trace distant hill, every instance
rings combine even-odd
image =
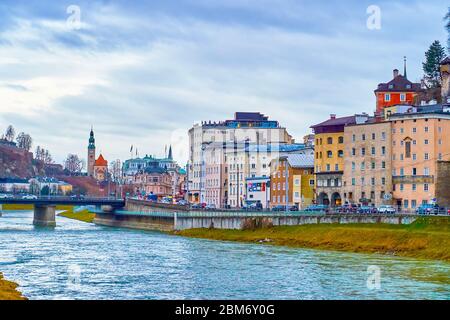
[[[41,161],[37,161],[33,159],[33,154],[23,149],[17,147],[13,144],[0,143],[0,178],[20,178],[25,179],[33,177],[40,175],[45,175],[44,165]]]

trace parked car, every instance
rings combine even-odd
[[[325,213],[329,211],[329,207],[326,205],[311,205],[304,209],[306,210],[303,211],[310,212],[325,212]]]
[[[416,208],[416,214],[437,214],[441,212],[444,213],[446,212],[436,204],[423,204]]]
[[[277,205],[273,207],[272,207],[271,211],[285,211],[286,209],[284,205]]]
[[[207,204],[205,207],[206,210],[214,210],[216,209],[216,205],[214,204]]]
[[[79,195],[73,195],[69,198],[76,200],[83,200],[85,198],[83,194],[82,196],[81,194]]]
[[[39,198],[35,195],[24,195],[23,194],[22,199],[27,200],[34,200]]]
[[[0,194],[0,199],[9,199],[14,198],[14,196],[10,194]]]
[[[189,202],[186,200],[182,199],[178,201],[177,204],[180,205],[189,205]]]
[[[357,212],[360,213],[370,214],[371,213],[377,213],[377,209],[375,207],[367,206],[361,206],[358,210]]]
[[[194,203],[196,204],[192,204],[191,207],[193,209],[203,209],[207,206],[206,205],[205,203]]]
[[[341,213],[356,213],[358,209],[358,206],[355,204],[344,204],[336,209],[336,212]]]
[[[293,205],[289,207],[289,211],[299,211],[299,209],[297,205]]]
[[[396,209],[393,206],[389,205],[381,205],[381,206],[377,208],[379,214],[380,213],[396,213]]]

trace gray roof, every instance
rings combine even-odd
[[[296,168],[313,168],[314,166],[314,155],[302,154],[289,154],[287,157],[289,163],[291,167]]]

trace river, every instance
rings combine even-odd
[[[417,260],[376,255],[367,255],[304,249],[295,249],[263,245],[234,243],[185,238],[161,233],[103,227],[58,217],[56,229],[35,228],[32,224],[32,212],[5,212],[0,219],[0,270],[7,279],[18,282],[24,295],[31,299],[450,299],[450,263]],[[367,284],[369,265],[381,272],[379,288]]]

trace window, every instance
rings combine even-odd
[[[315,182],[314,179],[310,179],[309,181],[309,185],[312,186],[314,186]]]
[[[384,161],[382,161],[381,165],[382,169],[385,169],[386,167],[386,162]]]
[[[327,144],[333,144],[333,138],[332,137],[328,137],[327,140]]]
[[[391,98],[390,94],[386,93],[388,94],[385,94],[385,96],[384,100],[388,102],[392,99]]]
[[[340,144],[344,143],[344,137],[340,136],[338,139],[338,143]]]
[[[405,144],[405,156],[406,158],[410,158],[411,156],[411,143],[410,141],[406,141]]]
[[[381,148],[382,153],[381,151],[382,155],[384,155],[386,154],[386,148],[387,147],[383,146]]]
[[[404,168],[400,168],[400,176],[404,176]]]
[[[400,191],[404,191],[404,185],[402,184],[400,184]]]
[[[361,162],[361,170],[365,170],[365,162]]]
[[[406,84],[406,89],[411,89],[411,84]]]
[[[417,201],[415,200],[411,200],[411,208],[416,208],[417,206]]]
[[[424,175],[428,176],[430,174],[429,169],[430,168],[425,167],[423,172],[424,174]]]
[[[429,186],[426,182],[423,186],[424,187],[424,191],[429,191]]]
[[[352,178],[352,184],[354,187],[356,183],[356,179],[354,178]]]
[[[363,148],[365,147],[361,148],[361,156],[365,156],[365,148]]]
[[[404,208],[407,209],[409,205],[409,201],[405,199],[404,202]]]
[[[295,186],[300,186],[300,179],[295,179]]]
[[[352,148],[352,156],[355,156],[356,154],[356,149],[354,148]]]
[[[412,184],[412,191],[416,191],[417,189],[417,185],[416,184]]]
[[[373,176],[371,179],[371,185],[374,186],[375,184],[375,179]]]
[[[352,136],[352,142],[355,142],[356,140],[356,136],[354,133]]]
[[[427,153],[424,154],[424,159],[427,160],[429,159],[429,154]]]
[[[373,171],[376,167],[375,162],[372,162],[371,164],[371,168]]]
[[[429,132],[429,127],[425,127],[424,130],[425,132]]]
[[[327,156],[328,158],[332,158],[332,155],[333,157],[332,151],[327,151]]]
[[[372,133],[372,140],[375,140],[376,138],[376,134],[374,133]]]
[[[384,177],[382,177],[381,180],[382,185],[385,185],[386,181],[386,178]]]
[[[372,147],[371,150],[371,155],[375,155],[376,154],[376,150],[375,147]]]
[[[326,169],[327,171],[331,171],[331,169],[330,164],[326,164]]]
[[[417,131],[418,130],[414,127],[412,130],[413,133],[416,133]]]
[[[356,166],[355,162],[352,162],[352,171],[354,171]]]
[[[366,138],[365,134],[362,134],[362,140],[365,141],[366,139]]]
[[[415,154],[416,153],[412,154],[412,159],[415,160],[417,159],[417,155]]]
[[[339,171],[339,165],[337,164],[335,164],[335,171]]]
[[[400,96],[400,101],[402,101],[402,102],[406,101],[406,95],[403,93],[401,93]]]
[[[413,176],[417,175],[417,168],[412,168],[412,174]]]
[[[344,154],[343,150],[339,150],[338,152],[338,156],[339,158],[343,158]]]
[[[382,135],[382,140],[385,140],[386,138],[386,133],[384,132],[382,132],[381,137]]]

